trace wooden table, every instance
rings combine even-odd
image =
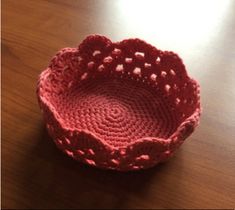
[[[70,0],[2,0],[2,208],[22,208],[45,209],[62,208],[235,208],[235,15],[234,11],[235,1],[146,1]],[[142,38],[161,49],[175,51],[183,58],[188,70],[189,74],[200,82],[203,111],[200,125],[171,160],[166,163],[145,171],[125,173],[119,173],[94,169],[74,161],[58,151],[47,133],[44,126],[35,95],[36,82],[39,74],[47,65],[52,56],[60,49],[67,46],[73,47],[78,45],[86,35],[95,33],[103,34],[115,41],[130,37]]]

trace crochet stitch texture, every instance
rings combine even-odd
[[[37,96],[47,127],[48,131],[58,148],[76,160],[101,168],[113,169],[122,171],[135,170],[152,167],[158,163],[165,161],[171,157],[177,149],[192,132],[198,124],[201,111],[200,102],[199,84],[187,74],[184,64],[177,54],[170,51],[162,51],[140,39],[128,39],[114,43],[104,36],[96,35],[90,35],[76,48],[65,48],[61,50],[53,57],[48,68],[41,73],[37,86]]]

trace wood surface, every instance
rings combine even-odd
[[[2,189],[1,202],[2,208],[28,209],[97,208],[235,208],[235,23],[235,0],[214,1],[155,1],[63,0],[3,0],[1,8],[2,12],[2,142],[2,169],[1,184]],[[201,88],[201,97],[203,112],[200,125],[170,161],[148,170],[138,172],[122,173],[95,169],[76,162],[62,154],[55,146],[46,131],[37,102],[35,92],[38,75],[48,64],[52,56],[60,49],[67,46],[76,47],[87,35],[95,33],[102,34],[107,36],[114,41],[119,41],[125,38],[134,37],[141,38],[163,50],[172,50],[178,53],[182,57],[190,75],[199,81]]]

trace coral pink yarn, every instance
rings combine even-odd
[[[198,124],[201,110],[200,103],[199,86],[197,82],[188,76],[184,64],[177,54],[167,51],[161,51],[139,39],[129,39],[114,43],[104,36],[90,35],[82,42],[78,48],[64,48],[55,55],[48,68],[41,73],[37,87],[38,100],[49,132],[59,149],[76,160],[98,167],[124,171],[135,170],[152,167],[158,163],[167,160],[193,131]]]

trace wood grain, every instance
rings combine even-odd
[[[70,0],[66,1],[60,0],[2,0],[2,208],[45,209],[74,208],[235,208],[235,202],[235,37],[235,1],[174,1],[132,1],[84,0],[80,1]],[[185,143],[177,153],[175,157],[166,163],[145,171],[126,173],[98,170],[73,161],[58,151],[46,132],[38,106],[35,94],[36,82],[39,74],[47,65],[52,56],[60,49],[67,46],[73,47],[78,45],[86,35],[95,33],[103,34],[115,41],[130,37],[137,37],[142,38],[164,50],[172,50],[180,54],[184,61],[190,74],[200,82],[202,99],[203,113],[200,125],[195,132]]]

